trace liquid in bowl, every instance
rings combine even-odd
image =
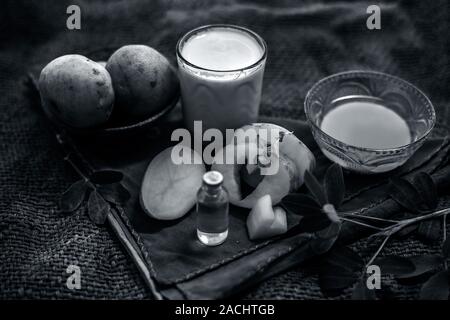
[[[320,126],[321,130],[330,136],[349,145],[363,148],[378,149],[387,149],[400,147],[409,144],[412,140],[409,126],[405,119],[394,111],[378,103],[367,101],[352,101],[341,104],[324,115],[323,119]]]

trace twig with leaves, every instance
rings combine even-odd
[[[322,290],[327,294],[334,294],[353,285],[353,299],[376,299],[375,291],[368,289],[365,278],[367,267],[376,264],[386,274],[392,275],[398,279],[405,279],[416,278],[425,274],[431,275],[423,285],[420,294],[420,299],[447,299],[449,295],[449,274],[446,260],[450,257],[450,242],[446,235],[446,217],[450,212],[450,208],[436,210],[438,202],[436,185],[431,177],[426,173],[419,173],[414,178],[412,183],[405,179],[397,178],[392,180],[390,184],[390,195],[397,203],[408,211],[413,212],[416,216],[400,220],[387,219],[364,215],[354,212],[337,211],[338,219],[346,223],[351,223],[366,228],[375,232],[369,239],[382,239],[381,243],[366,264],[360,256],[347,247],[333,248],[324,258],[319,278]],[[330,219],[325,219],[326,207],[331,205],[335,209],[339,209],[345,193],[345,186],[341,169],[337,164],[333,164],[327,169],[322,186],[310,172],[305,173],[305,183],[311,195],[297,193],[289,195],[282,200],[282,206],[291,213],[302,215],[302,219],[296,229],[302,232],[309,231],[316,231],[329,224]],[[426,224],[440,217],[443,217],[443,249],[441,255],[428,255],[406,258],[395,256],[379,256],[385,246],[392,237],[401,233],[406,234],[416,229],[414,227]],[[430,229],[428,224],[426,230]]]
[[[72,184],[61,196],[59,207],[62,213],[69,213],[73,212],[80,207],[84,200],[88,195],[88,215],[93,222],[98,225],[103,225],[107,219],[109,224],[136,263],[154,298],[161,301],[164,298],[159,293],[140,252],[139,254],[130,242],[131,236],[112,207],[120,206],[124,204],[129,200],[130,196],[129,192],[122,183],[124,175],[119,171],[107,169],[97,170],[93,170],[89,168],[90,174],[85,174],[76,163],[75,158],[87,165],[86,161],[76,147],[64,133],[57,133],[57,140],[67,154],[64,158],[72,167],[77,173],[81,179]]]
[[[129,191],[125,188],[121,182],[123,178],[123,173],[113,170],[103,170],[95,171],[87,177],[78,167],[72,159],[70,154],[64,158],[74,169],[79,175],[81,179],[73,183],[62,195],[59,207],[62,213],[68,213],[73,212],[80,207],[87,195],[88,197],[88,212],[89,216],[94,223],[98,225],[104,224],[111,204],[116,204],[120,205],[125,203],[130,197]]]

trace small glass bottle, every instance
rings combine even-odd
[[[209,246],[214,246],[219,245],[225,241],[228,235],[228,226],[229,200],[228,193],[222,184],[223,180],[223,177],[221,173],[216,171],[209,171],[203,175],[203,184],[197,194],[197,203],[196,207],[197,215],[197,236],[202,243]]]

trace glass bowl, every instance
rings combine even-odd
[[[405,163],[425,141],[435,125],[436,117],[433,105],[424,93],[408,82],[397,77],[382,73],[369,71],[349,71],[330,76],[321,80],[312,87],[307,94],[304,105],[306,116],[314,137],[324,155],[334,162],[349,170],[365,174],[386,172],[394,169]],[[325,115],[345,103],[360,102],[377,104],[385,107],[393,111],[403,119],[409,127],[410,143],[386,149],[370,148],[347,144],[326,133],[320,128]]]

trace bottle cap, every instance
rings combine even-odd
[[[223,176],[220,172],[216,171],[208,171],[210,172],[206,172],[203,176],[203,179],[204,183],[211,186],[215,186],[220,185],[223,181]]]

